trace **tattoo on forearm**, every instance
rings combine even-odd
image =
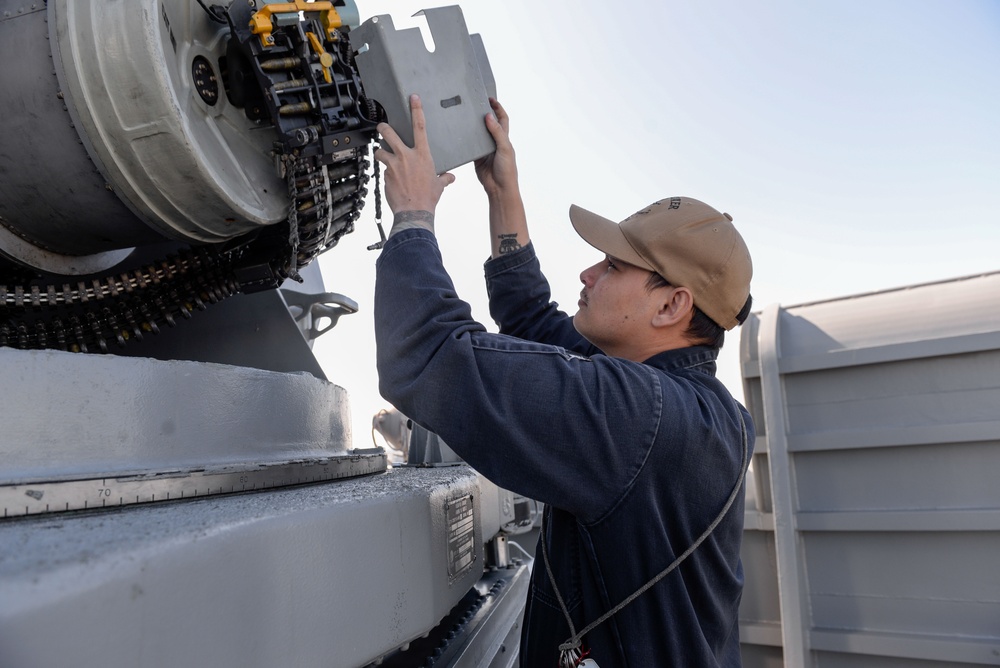
[[[517,233],[511,234],[502,234],[498,235],[500,242],[498,252],[499,255],[511,253],[516,251],[523,247],[521,245],[517,240]]]
[[[394,215],[394,224],[399,223],[403,223],[420,222],[427,223],[433,226],[434,222],[434,213],[424,210],[411,210],[409,211],[402,211]]]

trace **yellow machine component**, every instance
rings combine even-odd
[[[302,12],[320,12],[320,21],[326,34],[326,39],[336,41],[335,31],[343,25],[341,17],[334,7],[333,3],[328,1],[307,2],[306,0],[293,0],[292,2],[267,4],[252,16],[249,25],[252,33],[260,37],[262,46],[266,48],[275,42],[272,34],[274,27],[272,16],[276,14],[288,14]]]
[[[334,61],[333,56],[325,50],[319,38],[314,33],[310,32],[306,35],[314,51],[317,55],[323,70],[323,75],[326,83],[332,83],[332,75],[330,69]]]

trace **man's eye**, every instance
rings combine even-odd
[[[611,259],[608,259],[607,262],[609,268],[613,269],[617,269],[617,267]]]

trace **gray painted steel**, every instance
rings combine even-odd
[[[0,53],[5,66],[0,69],[0,87],[9,92],[0,97],[0,117],[5,120],[0,139],[0,250],[33,266],[60,269],[65,273],[86,273],[105,269],[125,258],[126,253],[111,251],[153,241],[161,237],[137,220],[117,196],[91,160],[78,133],[57,77],[45,3],[38,2],[28,5],[20,0],[0,0]]]
[[[309,346],[339,316],[358,310],[349,298],[325,291],[316,269],[302,286],[230,299],[124,352],[138,357],[0,349],[0,384],[8,407],[0,435],[0,510],[0,538],[0,666],[98,668],[108,666],[361,666],[393,654],[431,631],[474,587],[484,595],[436,665],[510,667],[516,654],[529,563],[508,560],[502,530],[517,530],[514,499],[465,466],[386,470],[384,452],[347,450],[352,440],[346,392],[325,380]],[[0,98],[0,114],[9,124],[0,140],[0,253],[39,269],[66,274],[95,272],[113,266],[139,245],[142,256],[164,239],[218,242],[284,218],[289,199],[268,155],[273,133],[259,130],[223,97],[210,107],[192,87],[191,63],[200,56],[216,67],[227,29],[209,21],[203,8],[190,0],[52,0],[30,4],[0,0],[0,84],[19,93]]]
[[[192,469],[183,469],[122,476],[118,475],[35,482],[0,486],[0,517],[6,518],[81,510],[94,510],[246,492],[356,477],[385,471],[387,459],[382,449],[374,448],[363,451],[355,450],[343,454],[262,464],[252,462]]]
[[[19,407],[8,412],[0,436],[1,484],[100,477],[227,466],[251,462],[260,464],[343,454],[352,437],[346,390],[305,373],[289,374],[223,365],[47,351],[22,351],[0,348],[3,393]]]
[[[190,320],[180,322],[174,328],[163,327],[158,335],[147,334],[141,342],[133,342],[123,348],[114,348],[115,354],[132,357],[147,357],[163,360],[187,360],[225,364],[279,372],[305,372],[324,380],[326,375],[312,352],[312,342],[329,323],[325,321],[355,312],[359,308],[354,301],[342,295],[325,291],[318,261],[300,269],[303,284],[290,279],[284,282],[279,290],[271,290],[248,294],[237,294],[194,314]]]
[[[783,308],[773,307],[752,316],[742,331],[741,356],[747,403],[757,425],[758,439],[748,491],[743,557],[747,582],[741,610],[741,637],[746,668],[781,666],[920,668],[968,665],[1000,665],[1000,489],[996,477],[1000,462],[1000,273]]]
[[[269,154],[274,133],[253,130],[256,126],[221,94],[216,105],[208,106],[193,86],[192,62],[201,55],[216,69],[225,49],[228,27],[210,21],[200,5],[182,0],[133,0],[125,3],[108,0],[50,0],[49,17],[61,57],[63,91],[79,118],[78,126],[92,156],[121,197],[143,221],[168,238],[220,241],[284,219],[288,203],[287,190],[276,174]]]
[[[480,35],[470,36],[460,6],[422,10],[434,41],[434,52],[428,52],[419,29],[396,30],[390,15],[373,17],[352,33],[352,45],[359,51],[356,61],[365,84],[366,95],[379,102],[386,111],[389,123],[407,145],[413,146],[413,135],[409,109],[409,94],[420,93],[426,118],[428,136],[438,174],[494,152],[495,144],[484,123],[485,115],[492,112],[487,98],[496,96],[495,82]]]
[[[192,84],[192,63],[198,55],[206,58],[219,77],[219,57],[224,55],[228,27],[210,21],[199,4],[182,0],[53,0],[28,6],[18,0],[0,0],[0,27],[1,85],[19,94],[0,98],[0,114],[7,124],[0,143],[0,218],[14,238],[0,235],[0,248],[9,255],[46,271],[84,273],[110,266],[123,257],[114,251],[167,239],[218,242],[284,219],[289,201],[285,184],[277,176],[269,153],[274,132],[260,130],[222,95],[214,106],[204,103]]]
[[[346,391],[313,375],[201,362],[0,349],[1,384],[10,409],[0,436],[0,504],[24,506],[29,516],[0,520],[0,654],[0,666],[98,668],[111,663],[147,667],[186,665],[255,666],[361,666],[390,654],[431,631],[480,580],[488,561],[485,546],[503,530],[515,530],[514,499],[465,466],[385,470],[385,452],[347,451],[351,436]],[[449,644],[456,665],[508,666],[517,649],[528,565],[514,565],[510,588],[487,594],[474,619]],[[291,348],[300,360],[307,356],[311,324],[294,322],[277,290],[266,310],[251,309],[253,318],[285,323],[267,342],[248,346],[241,355],[261,355],[258,366],[274,365]],[[239,348],[247,343],[238,318],[232,328],[189,339],[192,351],[215,336]],[[384,472],[304,487],[272,489],[278,485],[373,472]],[[232,299],[234,314],[254,302]],[[86,512],[61,512],[63,503],[78,509],[82,498]],[[303,287],[323,294],[319,279]]]
[[[479,534],[497,531],[483,526],[479,511],[497,497],[480,491],[481,478],[466,466],[431,469],[397,469],[384,474],[330,484],[82,514],[76,513],[0,522],[0,545],[17,547],[0,551],[0,665],[24,668],[105,668],[109,663],[149,668],[186,665],[270,667],[287,665],[331,668],[361,666],[428,632],[476,582],[483,573],[483,546]],[[475,558],[467,569],[451,577],[444,565],[449,558],[448,502],[472,495],[475,509]],[[486,636],[471,650],[480,655],[495,644]]]

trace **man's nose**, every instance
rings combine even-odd
[[[579,277],[584,286],[588,288],[592,286],[595,274],[595,271],[600,263],[598,263],[587,268],[582,271]]]

